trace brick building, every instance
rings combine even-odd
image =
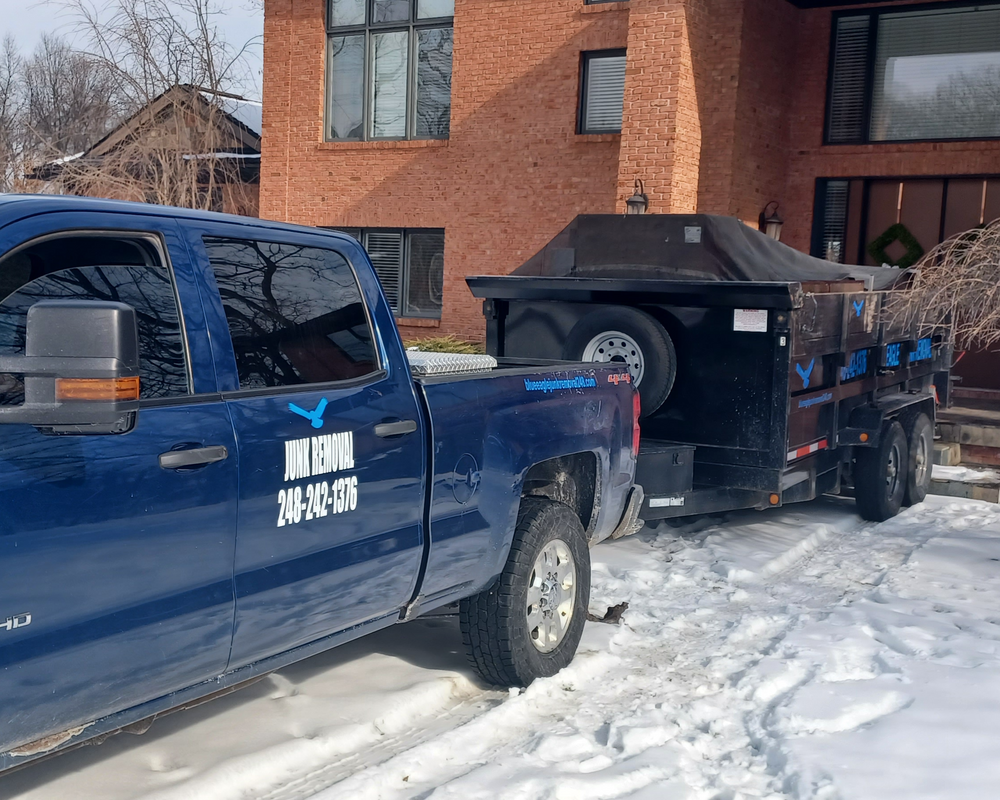
[[[914,244],[927,250],[943,237],[1000,215],[1000,5],[989,3],[834,3],[799,0],[265,0],[264,145],[261,184],[261,216],[354,231],[371,251],[406,335],[439,332],[482,337],[481,309],[463,284],[466,274],[507,273],[534,253],[579,213],[621,213],[640,178],[652,213],[703,212],[732,215],[754,225],[770,202],[784,220],[781,240],[804,251],[854,263],[898,262]],[[899,233],[880,252],[873,241]]]

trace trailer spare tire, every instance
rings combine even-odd
[[[662,406],[672,389],[676,375],[677,357],[672,340],[662,325],[647,313],[631,307],[615,307],[596,311],[581,319],[572,329],[564,345],[563,357],[568,360],[608,363],[620,362],[627,369],[639,391],[643,417],[648,417]]]

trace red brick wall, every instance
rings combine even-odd
[[[695,211],[702,143],[701,115],[698,106],[695,67],[691,48],[692,38],[702,33],[707,21],[703,0],[630,0],[627,64],[622,137],[618,179],[619,210],[624,210],[624,200],[633,194],[635,179],[643,180],[652,213],[682,213]]]
[[[585,7],[581,0],[457,0],[455,17],[451,131],[448,141],[357,143],[323,143],[323,65],[325,41],[323,0],[268,0],[265,6],[264,145],[261,185],[261,216],[313,225],[412,227],[444,227],[446,232],[444,308],[439,332],[480,339],[485,331],[480,302],[472,298],[463,280],[467,274],[505,274],[527,259],[578,214],[614,212],[619,136],[577,136],[576,125],[581,51],[625,47],[627,40],[627,3]],[[419,335],[426,324],[402,321],[405,336]]]
[[[743,19],[732,167],[732,181],[728,207],[722,212],[739,218],[755,227],[760,213],[769,202],[774,201],[782,205],[781,213],[785,213],[784,198],[788,160],[788,122],[796,73],[794,45],[799,11],[789,3],[766,0],[746,0],[742,12]]]
[[[324,0],[265,0],[264,146],[261,183],[261,216],[308,224],[371,227],[443,227],[446,231],[444,308],[439,332],[481,339],[484,328],[480,305],[464,286],[465,275],[509,272],[533,254],[578,213],[620,213],[637,177],[643,179],[653,213],[698,211],[734,215],[753,225],[768,201],[778,201],[785,224],[782,241],[809,250],[816,178],[1000,173],[1000,142],[822,146],[831,9],[801,11],[785,0],[631,0],[587,6],[582,0],[456,0],[451,136],[447,141],[328,143],[323,141]],[[628,47],[622,135],[580,136],[575,134],[581,51]],[[403,320],[404,333],[411,337],[439,324]]]

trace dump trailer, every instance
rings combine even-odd
[[[947,396],[951,349],[946,328],[922,329],[899,312],[893,300],[907,275],[899,269],[848,267],[805,256],[732,219],[705,215],[659,215],[646,217],[582,216],[511,276],[468,278],[472,293],[484,299],[488,353],[505,361],[546,358],[621,363],[622,371],[606,379],[636,383],[642,402],[642,435],[635,480],[646,492],[640,516],[649,520],[744,508],[764,508],[813,499],[821,494],[853,494],[863,518],[879,521],[895,515],[902,506],[922,501],[930,483],[935,409]]]

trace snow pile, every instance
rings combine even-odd
[[[948,480],[966,483],[987,482],[995,482],[1000,481],[1000,473],[989,469],[979,469],[963,466],[952,466],[934,465],[932,475],[934,480]]]
[[[860,522],[851,503],[828,500],[763,513],[747,512],[659,530],[594,548],[593,613],[628,600],[623,626],[589,624],[577,661],[555,677],[509,693],[482,690],[465,670],[454,617],[432,618],[397,627],[282,671],[243,692],[158,722],[143,738],[122,736],[0,779],[0,797],[22,800],[50,800],[69,796],[169,800],[400,798],[534,800],[812,798],[822,800],[992,797],[1000,774],[1000,507],[983,503],[932,498],[881,526]]]

